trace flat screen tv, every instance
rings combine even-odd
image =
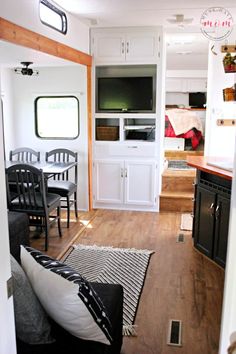
[[[203,92],[192,92],[194,93],[189,93],[189,106],[194,108],[203,108],[206,103],[206,94]]]
[[[97,85],[97,112],[154,112],[154,99],[153,76],[144,76],[142,77],[104,77],[98,78]]]

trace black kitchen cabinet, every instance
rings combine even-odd
[[[228,229],[230,209],[230,202],[229,198],[218,195],[216,208],[215,213],[215,227],[214,238],[215,236],[214,242],[213,259],[219,264],[223,267],[225,266],[227,249],[228,233]]]
[[[228,230],[230,207],[231,185],[231,181],[226,180],[221,177],[207,173],[202,171],[198,171],[195,194],[194,211],[194,225],[193,229],[194,245],[197,249],[223,267],[225,267],[227,248]]]

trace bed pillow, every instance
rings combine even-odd
[[[62,327],[75,336],[85,340],[90,340],[100,342],[106,344],[111,344],[112,340],[111,330],[111,325],[104,306],[101,300],[93,289],[89,284],[79,273],[63,263],[53,259],[30,247],[25,246],[21,246],[21,264],[27,275],[35,292],[44,308],[50,317]]]
[[[47,315],[44,310],[36,296],[24,271],[12,255],[11,256],[11,269],[13,281],[13,287],[14,291],[13,296],[16,331],[17,337],[22,341],[29,344],[46,344],[51,343],[55,340],[51,336],[51,327],[48,320]]]

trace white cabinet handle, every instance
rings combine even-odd
[[[133,149],[138,148],[138,146],[128,146],[129,149]]]
[[[127,179],[127,169],[125,167],[125,176]]]
[[[124,176],[124,172],[122,167],[121,169],[121,176],[123,179]]]

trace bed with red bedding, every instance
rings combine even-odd
[[[188,110],[182,109],[172,109],[166,110],[165,121],[165,137],[174,137],[187,139],[191,139],[192,150],[194,150],[197,148],[203,137],[203,130],[201,121],[199,117],[195,113]]]

